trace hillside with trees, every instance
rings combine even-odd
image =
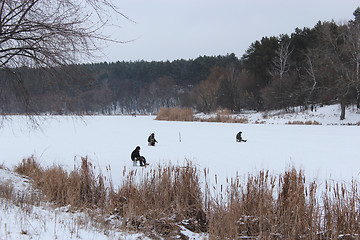
[[[24,87],[32,98],[25,107],[16,91],[2,91],[0,110],[2,114],[24,113],[77,114],[129,114],[133,112],[143,114],[156,114],[161,107],[189,107],[200,112],[208,113],[223,107],[237,113],[245,109],[258,110],[284,109],[289,111],[296,106],[308,107],[317,104],[321,105],[339,103],[342,108],[341,118],[345,119],[345,106],[351,104],[360,105],[360,7],[353,12],[354,19],[340,25],[332,21],[319,22],[312,28],[295,29],[293,34],[282,34],[278,36],[265,37],[251,44],[243,56],[239,59],[233,53],[223,56],[201,56],[196,59],[154,62],[139,61],[133,62],[98,63],[75,65],[68,65],[55,68],[56,75],[43,68],[17,68],[13,70],[23,79]],[[6,79],[11,72],[1,72],[1,78]],[[54,84],[53,77],[59,80]]]

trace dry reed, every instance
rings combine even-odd
[[[358,239],[359,233],[360,201],[357,188],[357,184],[353,182],[349,191],[345,186],[336,184],[328,189],[322,197],[323,203],[317,198],[317,184],[311,181],[307,186],[303,173],[292,168],[283,175],[276,177],[271,176],[266,172],[262,171],[256,176],[249,175],[246,183],[241,184],[238,178],[232,181],[226,190],[226,197],[212,199],[209,217],[209,229],[210,239],[240,239],[244,238],[259,239]]]
[[[137,172],[131,171],[117,192],[114,192],[113,199],[119,199],[115,207],[120,215],[125,218],[127,227],[151,231],[152,228],[163,237],[169,238],[176,235],[182,235],[180,231],[179,224],[195,232],[207,232],[207,221],[206,216],[203,210],[203,198],[197,169],[190,163],[184,167],[177,167],[171,166],[152,169],[148,172],[138,181],[134,180]]]
[[[46,169],[40,166],[33,156],[31,158],[25,159],[17,166],[15,170],[17,173],[25,175],[29,177],[33,180],[35,185],[39,188],[46,197],[47,200],[61,206],[70,205],[75,208],[98,208],[104,206],[104,201],[105,189],[103,177],[100,175],[96,177],[93,171],[93,167],[86,157],[81,157],[81,167],[75,169],[69,174],[60,166],[53,166]]]
[[[59,166],[54,166],[46,169],[42,167],[32,157],[24,160],[17,166],[16,171],[32,178],[35,184],[47,199],[59,205],[70,206],[80,209],[97,209],[96,213],[110,214],[115,217],[122,220],[124,227],[150,234],[154,238],[179,239],[187,239],[181,232],[183,227],[191,231],[208,233],[209,239],[241,239],[245,238],[260,239],[358,239],[360,232],[360,200],[357,182],[353,181],[350,185],[326,182],[325,192],[319,194],[316,181],[307,183],[303,172],[292,168],[286,170],[284,174],[273,176],[267,171],[261,171],[256,175],[250,175],[242,181],[239,176],[231,180],[216,193],[209,190],[213,188],[207,179],[208,172],[204,169],[204,180],[200,177],[199,172],[195,166],[189,162],[185,167],[173,166],[160,166],[150,169],[133,170],[127,171],[124,167],[122,184],[115,190],[110,181],[106,182],[104,177],[100,174],[96,176],[93,167],[86,157],[81,159],[81,166],[68,173]],[[10,185],[0,185],[1,197],[6,198],[13,197],[13,191]],[[18,202],[26,207],[27,199],[19,195]],[[102,220],[98,217],[97,222]]]
[[[161,108],[156,118],[156,120],[176,121],[192,121],[194,120],[193,111],[191,108]]]
[[[113,187],[111,181],[105,183],[105,179],[100,173],[97,177],[94,173],[94,168],[86,157],[81,158],[81,167],[75,169],[69,173],[59,166],[54,166],[46,168],[41,167],[34,157],[23,160],[14,170],[19,173],[30,177],[33,181],[35,186],[39,188],[47,200],[54,203],[58,206],[70,206],[75,209],[92,209],[104,214],[111,214],[124,219],[124,227],[150,232],[154,229],[159,236],[168,237],[182,235],[179,223],[196,232],[207,232],[207,219],[202,207],[203,198],[197,169],[190,162],[184,167],[177,167],[171,166],[152,169],[139,177],[137,171],[124,172],[124,181],[117,191]]]

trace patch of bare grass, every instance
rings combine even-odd
[[[228,109],[219,109],[216,111],[216,115],[212,117],[202,118],[196,118],[197,121],[206,122],[216,122],[233,123],[248,123],[248,119],[246,118],[238,118],[238,117],[233,115],[231,111]]]
[[[309,121],[289,121],[285,124],[292,125],[323,125],[315,120],[313,121],[308,120]]]
[[[354,126],[360,126],[360,122],[356,122],[358,123],[351,123],[343,124],[341,125]]]
[[[256,119],[255,124],[264,124],[267,122],[264,120],[257,120]]]

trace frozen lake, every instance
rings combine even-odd
[[[317,179],[320,185],[324,180],[349,181],[354,178],[358,179],[360,170],[360,153],[359,149],[360,127],[355,126],[261,124],[214,123],[198,122],[171,122],[154,120],[155,116],[96,116],[80,118],[62,117],[52,117],[41,123],[41,129],[29,129],[25,117],[15,116],[0,129],[0,162],[10,169],[24,158],[34,155],[43,166],[58,164],[70,170],[73,168],[74,164],[79,165],[81,156],[88,156],[91,162],[107,175],[105,168],[110,165],[112,178],[115,185],[121,183],[124,167],[128,170],[134,169],[130,157],[131,151],[137,146],[141,146],[141,154],[151,163],[150,167],[156,167],[160,164],[165,165],[169,163],[183,165],[188,159],[202,171],[205,168],[209,169],[210,176],[217,176],[219,183],[224,183],[227,178],[232,178],[238,175],[246,177],[248,173],[256,173],[264,168],[274,174],[282,173],[291,166],[304,170],[307,180]],[[147,137],[153,132],[159,143],[155,147],[147,146]],[[247,143],[239,143],[235,141],[235,136],[238,131],[243,131],[243,138],[247,139]]]

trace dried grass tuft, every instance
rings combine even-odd
[[[161,108],[156,118],[156,120],[176,121],[193,121],[194,119],[194,114],[192,109],[190,108]]]

